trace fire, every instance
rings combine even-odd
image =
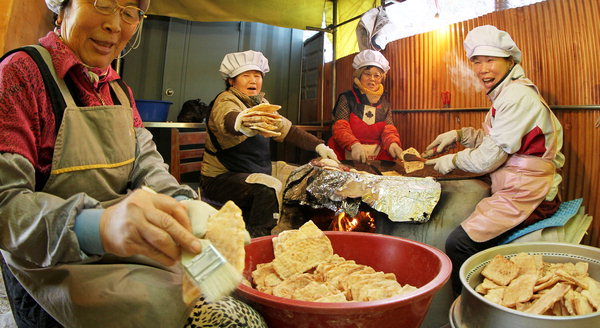
[[[369,212],[359,211],[355,217],[349,217],[344,211],[337,216],[337,220],[332,220],[329,230],[338,231],[350,231],[375,232],[375,221]]]

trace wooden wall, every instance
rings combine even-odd
[[[527,75],[540,89],[541,93],[554,110],[564,128],[564,141],[563,152],[566,157],[561,195],[565,201],[583,196],[587,213],[595,217],[591,229],[583,242],[600,247],[600,162],[598,152],[600,148],[600,128],[594,128],[594,122],[600,114],[600,27],[596,20],[600,11],[600,0],[549,0],[537,4],[493,13],[467,21],[450,25],[438,30],[398,40],[389,44],[383,52],[392,65],[385,84],[394,112],[394,120],[399,130],[405,147],[414,147],[421,150],[441,132],[468,126],[480,127],[490,103],[471,70],[462,45],[465,36],[473,27],[489,24],[509,32],[523,53],[522,65]],[[338,93],[348,89],[351,85],[353,55],[338,60],[336,64],[336,80]],[[331,119],[331,93],[327,79],[329,67],[325,67],[324,120]],[[442,109],[441,94],[444,90],[451,93],[451,108]]]
[[[37,40],[53,28],[52,13],[46,6],[44,2],[39,0],[33,1],[11,0],[0,0],[0,49],[3,53],[9,50],[25,45],[37,43]]]

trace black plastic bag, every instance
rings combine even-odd
[[[177,118],[177,122],[203,122],[209,114],[210,110],[210,106],[201,101],[201,99],[194,99],[188,100],[182,105],[182,108]]]

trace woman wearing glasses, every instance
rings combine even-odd
[[[182,327],[191,309],[182,301],[181,272],[175,265],[183,249],[197,254],[202,248],[192,234],[186,208],[175,200],[197,197],[190,188],[179,185],[169,173],[137,112],[131,91],[109,64],[122,54],[132,38],[129,50],[136,46],[149,0],[46,0],[47,5],[56,15],[56,29],[39,40],[40,46],[19,49],[6,55],[0,63],[0,209],[0,246],[4,260],[2,269],[12,310],[19,327]],[[142,185],[154,189],[158,194],[141,190]]]
[[[329,141],[328,145],[333,148],[340,160],[346,159],[364,162],[374,159],[381,160],[393,160],[399,157],[402,151],[399,134],[393,123],[390,105],[384,95],[384,89],[383,82],[389,69],[389,63],[381,53],[371,50],[363,50],[353,59],[353,89],[340,94],[333,110],[334,123],[332,129],[332,137]]]

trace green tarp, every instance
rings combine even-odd
[[[214,22],[221,21],[241,21],[258,22],[271,25],[305,30],[308,27],[321,27],[324,13],[326,13],[326,22],[328,26],[333,22],[332,10],[333,6],[331,1],[323,0],[257,0],[253,1],[243,0],[152,0],[148,14],[179,18],[192,21]],[[358,51],[355,29],[358,23],[358,19],[338,28],[337,37],[336,57],[340,58]],[[376,0],[369,1],[357,0],[337,0],[338,24],[359,15],[381,3]]]

